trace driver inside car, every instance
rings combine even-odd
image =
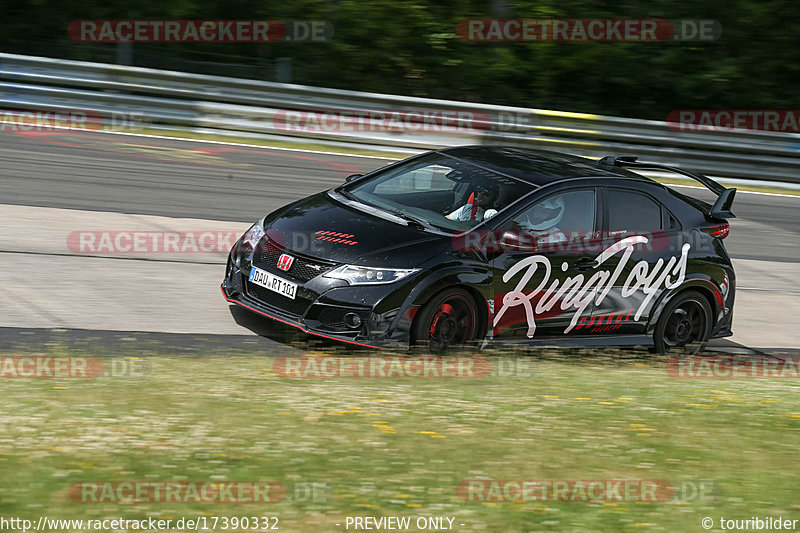
[[[562,196],[557,196],[545,200],[537,204],[525,214],[525,218],[519,221],[520,229],[538,232],[543,234],[539,239],[539,243],[557,243],[567,241],[567,237],[562,230],[557,227],[563,218],[566,206]]]
[[[446,216],[446,218],[456,221],[469,221],[471,220],[480,221],[488,219],[497,214],[498,211],[493,207],[498,197],[499,189],[497,185],[493,183],[489,183],[476,186],[474,191],[470,196],[466,204]]]

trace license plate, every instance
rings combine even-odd
[[[294,299],[298,285],[262,270],[252,266],[249,277],[249,281],[263,287],[289,298]]]

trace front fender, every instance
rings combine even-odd
[[[476,265],[453,264],[455,265],[444,265],[431,272],[419,281],[406,297],[391,327],[394,337],[399,335],[410,338],[413,321],[419,309],[437,293],[444,289],[455,286],[465,286],[481,297],[486,305],[478,305],[478,311],[482,321],[487,322],[490,314],[488,304],[492,296],[492,272],[486,266]]]

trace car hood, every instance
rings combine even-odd
[[[442,253],[449,243],[451,237],[432,233],[397,223],[340,203],[324,192],[291,204],[267,216],[264,225],[268,238],[279,243],[288,251],[312,257],[343,263],[380,267],[413,268],[437,254]]]

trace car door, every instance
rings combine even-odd
[[[620,187],[608,187],[601,190],[604,209],[603,251],[599,258],[598,269],[607,273],[607,278],[597,296],[593,315],[580,328],[591,335],[644,334],[652,309],[662,291],[669,286],[681,281],[685,275],[686,257],[683,247],[683,234],[677,218],[654,196],[642,190]]]
[[[593,308],[593,297],[590,290],[584,290],[587,277],[591,272],[599,246],[600,205],[596,188],[586,186],[561,190],[535,200],[500,224],[494,233],[497,237],[496,253],[492,257],[494,304],[493,333],[495,338],[501,339],[517,337],[535,338],[557,336],[571,333],[582,317],[592,316]]]

